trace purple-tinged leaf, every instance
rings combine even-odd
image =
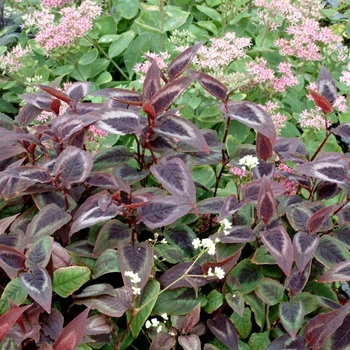
[[[78,299],[83,298],[89,298],[97,296],[108,295],[115,297],[117,295],[115,290],[114,290],[112,285],[105,283],[102,283],[98,284],[94,284],[87,287],[83,289],[81,293],[80,293],[74,296]]]
[[[17,95],[21,98],[27,102],[40,109],[43,110],[50,112],[54,112],[55,114],[55,111],[50,107],[53,100],[50,96],[37,93],[32,93],[34,94],[25,94]]]
[[[190,172],[186,165],[181,159],[177,158],[172,159],[168,161],[164,159],[158,164],[151,166],[150,170],[162,186],[165,188],[173,195],[187,198],[189,202],[196,203],[196,191],[192,177]]]
[[[34,201],[36,206],[41,210],[45,208],[47,206],[51,204],[55,204],[59,207],[64,210],[66,210],[66,207],[64,195],[59,191],[53,191],[51,192],[46,192],[40,193],[36,192],[31,194],[32,198]],[[74,204],[76,204],[72,199],[72,198],[68,196],[68,200],[70,208],[72,209],[74,208]]]
[[[115,146],[110,148],[103,150],[94,156],[94,162],[93,166],[92,171],[98,171],[103,170],[117,166],[120,163],[127,163],[130,159],[130,153],[128,147],[124,146]]]
[[[15,145],[10,148],[7,146],[1,147],[0,150],[0,161],[11,158],[12,157],[21,153],[26,152],[25,148],[21,147],[23,146],[17,146]]]
[[[73,134],[77,134],[79,132],[85,132],[84,128],[88,127],[89,126],[95,122],[99,120],[99,116],[93,115],[82,115],[80,116],[72,115],[72,117],[63,123],[59,125],[58,129],[59,133],[59,137],[63,140],[68,140]]]
[[[345,350],[349,347],[350,341],[350,330],[349,326],[350,320],[350,315],[347,315],[344,319],[342,324],[337,329],[334,333],[332,333],[330,337],[328,337],[323,345],[320,349],[321,350],[335,349],[336,350]]]
[[[12,231],[8,234],[4,233],[0,235],[0,244],[3,245],[13,248],[19,251],[19,252],[23,252],[24,251],[25,237],[24,233],[22,230],[18,229],[13,231]]]
[[[22,314],[29,308],[34,304],[30,304],[25,306],[13,308],[0,317],[0,341],[3,339],[6,334],[11,328]]]
[[[24,269],[24,264],[26,259],[25,255],[24,255],[15,249],[4,245],[0,244],[0,266],[11,279],[17,276],[18,271]]]
[[[177,79],[166,85],[157,92],[149,101],[150,106],[152,107],[156,116],[162,114],[185,89],[194,81],[194,77],[186,76],[188,77],[182,77]]]
[[[216,318],[207,320],[207,324],[211,332],[224,344],[231,350],[238,350],[238,340],[236,330],[234,325],[226,315],[222,314]]]
[[[289,153],[294,154],[296,151],[300,143],[300,139],[298,138],[277,138],[276,143],[273,147],[273,149],[280,157],[280,154]]]
[[[0,234],[4,233],[5,231],[12,222],[16,219],[19,214],[20,213],[13,215],[0,220]]]
[[[252,229],[247,226],[233,226],[231,229],[221,232],[219,236],[217,237],[219,238],[221,243],[241,243],[250,242],[256,240],[256,235]],[[227,233],[224,232],[227,231]]]
[[[317,82],[317,89],[318,93],[325,97],[331,105],[333,105],[337,97],[337,90],[334,78],[333,77],[327,69],[323,66],[322,66],[320,70]]]
[[[102,90],[94,92],[92,95],[97,96],[102,96],[111,98],[116,100],[119,102],[129,105],[141,106],[144,101],[144,98],[142,94],[138,92],[125,89],[117,88],[107,88]]]
[[[319,210],[311,216],[307,223],[308,228],[310,233],[316,233],[322,226],[331,215],[334,212],[336,205],[333,205],[326,207]]]
[[[294,350],[304,350],[305,348],[305,343],[303,337],[299,336],[298,335],[295,339],[291,338],[289,334],[284,334],[284,335],[275,340],[266,347],[265,350],[279,350],[283,349]]]
[[[89,240],[82,240],[82,239],[70,244],[65,248],[70,252],[72,252],[76,254],[81,257],[87,257],[91,258],[92,256],[93,246],[87,241]]]
[[[319,349],[322,345],[328,336],[335,332],[337,328],[341,325],[349,310],[350,306],[350,302],[349,302],[339,309],[335,311],[324,314],[318,315],[309,321],[304,330],[303,334],[304,338],[308,345],[315,349]]]
[[[184,332],[186,333],[190,333],[200,320],[200,315],[201,307],[200,302],[188,315],[186,318],[186,321],[184,327]]]
[[[73,218],[73,223],[71,227],[70,235],[82,229],[82,228],[89,227],[97,223],[105,221],[114,217],[118,214],[122,212],[122,209],[112,202],[112,197],[110,193],[104,191],[96,194],[86,200],[76,212]],[[104,203],[103,208],[101,208],[101,203]]]
[[[160,90],[161,86],[160,79],[160,70],[156,60],[153,60],[149,69],[148,70],[144,80],[143,89],[143,95],[146,100],[149,100],[156,92]]]
[[[305,203],[305,199],[304,201],[300,196],[296,195],[293,195],[289,197],[285,197],[285,199],[281,201],[278,207],[277,214],[280,216],[282,216],[286,214],[290,209],[303,203]]]
[[[122,274],[124,285],[130,288],[133,286],[130,277],[125,275],[125,271],[130,271],[137,274],[141,280],[137,286],[142,289],[146,284],[149,279],[153,266],[153,249],[148,242],[135,243],[122,241],[118,243],[118,257]]]
[[[211,150],[209,154],[202,152],[197,152],[196,154],[197,164],[195,165],[216,165],[222,161],[222,151],[218,150]],[[227,161],[227,156],[226,159]]]
[[[2,172],[2,175],[13,177],[19,179],[30,180],[28,181],[43,183],[51,182],[51,176],[49,172],[46,168],[39,166],[23,166],[21,167],[15,167],[10,169],[6,169],[6,170]]]
[[[100,120],[92,124],[98,128],[113,134],[120,135],[131,134],[140,135],[141,132],[140,117],[138,113],[129,109],[120,108],[118,109],[105,109],[99,112]]]
[[[120,317],[124,315],[126,311],[131,308],[133,304],[132,295],[132,290],[126,286],[119,288],[115,289],[116,294],[115,296],[107,295],[102,295],[94,297],[88,298],[82,298],[76,299],[74,303],[80,305],[85,305],[97,310],[101,313],[113,317]]]
[[[294,173],[289,172],[277,171],[277,174],[286,178],[307,189],[311,189],[311,183],[310,179],[304,176],[299,175]]]
[[[200,340],[198,336],[194,334],[190,335],[182,335],[178,337],[178,341],[184,350],[201,350],[201,344]]]
[[[287,277],[289,276],[294,258],[293,248],[291,240],[288,234],[285,229],[281,226],[277,226],[268,230],[260,232],[260,236],[263,242],[266,246],[269,251],[275,258],[279,267],[280,267]]]
[[[224,197],[215,197],[213,198],[208,198],[201,201],[197,203],[197,208],[199,213],[203,214],[207,214],[218,213],[220,212],[224,202],[226,198]]]
[[[40,306],[42,306],[47,313],[51,313],[52,289],[52,284],[51,279],[48,273],[45,269],[41,267],[37,267],[31,272],[27,272],[19,274],[19,280],[22,287]]]
[[[107,249],[112,249],[116,248],[119,242],[124,241],[131,241],[131,229],[118,220],[110,220],[102,227],[98,235],[94,246],[93,255],[97,256]]]
[[[346,262],[344,261],[350,260],[350,254],[348,250],[341,244],[335,239],[329,236],[324,235],[320,239],[319,243],[315,252],[314,256],[325,265],[328,267],[331,267],[341,262]]]
[[[149,350],[171,350],[175,346],[177,342],[174,336],[164,332],[159,332],[153,340],[150,346]]]
[[[56,340],[62,330],[64,322],[64,319],[62,314],[54,308],[53,307],[50,314],[46,313],[41,313],[40,316],[39,320],[42,331],[48,336],[54,340]]]
[[[298,206],[289,211],[286,212],[288,220],[291,225],[295,230],[308,231],[309,229],[307,225],[308,220],[312,217],[312,213],[310,210],[303,206]]]
[[[184,256],[188,257],[192,257],[196,254],[196,250],[192,244],[193,241],[196,237],[195,233],[191,230],[189,226],[181,224],[174,227],[167,228],[164,233],[166,239],[170,244],[178,246],[183,252]]]
[[[350,233],[349,235],[350,229],[350,225],[347,223],[341,226],[336,230],[335,230],[332,237],[339,241],[348,249],[350,249]]]
[[[170,114],[165,115],[157,119],[154,127],[154,131],[162,135],[173,139],[177,139],[196,148],[197,149],[209,155],[210,150],[204,137],[200,130],[191,122],[188,120],[178,116]]]
[[[114,249],[106,249],[103,253],[99,255],[94,266],[93,270],[92,279],[96,279],[101,276],[109,273],[120,272],[120,268],[117,251]]]
[[[281,320],[282,325],[293,339],[295,339],[297,334],[303,323],[304,317],[304,306],[301,300],[295,298],[287,302],[281,302],[279,306],[279,316]]]
[[[54,269],[55,270],[62,267],[67,267],[71,265],[71,256],[69,252],[58,243],[54,241],[52,251],[52,258]]]
[[[344,123],[342,123],[334,129],[332,129],[332,133],[339,136],[349,139],[350,137],[350,123],[342,122]]]
[[[88,317],[85,333],[85,335],[109,334],[113,329],[108,319],[105,315],[96,315],[89,318]]]
[[[288,290],[290,295],[293,296],[302,291],[308,281],[310,275],[311,269],[311,260],[307,265],[302,273],[299,273],[297,267],[294,267],[291,272],[290,276],[286,278],[284,286],[286,290]]]
[[[26,265],[28,269],[32,271],[39,267],[45,268],[49,261],[51,256],[53,244],[53,238],[48,236],[44,236],[33,244],[27,252],[26,254],[27,256]]]
[[[146,170],[138,171],[134,168],[125,163],[122,163],[113,169],[112,174],[118,178],[119,178],[125,183],[133,184],[145,178],[149,175],[149,170]]]
[[[167,69],[167,74],[170,82],[177,78],[184,72],[191,62],[202,45],[204,41],[200,41],[194,45],[190,47],[189,47],[179,54],[169,65]]]
[[[49,86],[39,84],[38,87],[52,96],[53,96],[61,100],[69,105],[71,101],[71,98],[65,93]]]
[[[93,186],[115,190],[121,190],[125,192],[128,192],[128,188],[120,179],[116,177],[112,174],[107,172],[98,172],[96,173],[95,173],[84,182],[88,184],[88,185]]]
[[[49,236],[71,220],[71,216],[62,209],[55,204],[49,204],[43,209],[35,216],[27,227],[26,232],[26,238],[28,244],[35,243],[39,239],[45,236]]]
[[[225,102],[227,95],[227,91],[228,93],[227,87],[218,80],[207,74],[202,72],[192,71],[188,71],[190,75],[193,75],[195,79],[199,82],[202,87],[207,90],[210,94],[219,99],[223,102]]]
[[[348,282],[350,279],[350,261],[348,260],[337,264],[333,266],[329,269],[322,275],[318,281],[327,283],[340,281],[338,282]]]
[[[220,110],[228,117],[236,120],[254,129],[271,140],[272,144],[275,144],[276,140],[276,130],[273,122],[271,118],[262,107],[259,106],[252,102],[246,101],[231,101],[227,103],[228,111],[226,111],[224,103],[220,106]]]
[[[300,274],[303,272],[308,263],[311,259],[318,245],[319,241],[319,236],[300,231],[293,237],[293,242],[294,256],[297,267]]]
[[[221,209],[219,213],[219,215],[216,220],[219,222],[223,220],[229,216],[237,212],[245,203],[243,202],[238,202],[236,197],[233,193],[225,199]]]
[[[253,180],[243,186],[242,190],[243,194],[243,199],[251,203],[256,203],[258,200],[262,180],[258,179],[259,180]],[[269,180],[275,198],[285,192],[285,190],[286,190],[284,186],[278,183]]]
[[[65,92],[72,100],[71,106],[72,105],[75,109],[79,101],[82,100],[88,93],[89,92],[91,83],[89,82],[75,82],[68,87]]]
[[[260,281],[255,289],[255,292],[261,300],[263,300],[266,304],[271,306],[275,305],[279,303],[283,300],[284,290],[284,288],[279,282],[269,278],[264,278],[264,279]]]
[[[92,154],[80,149],[73,146],[69,146],[57,157],[53,170],[53,175],[60,175],[59,180],[63,188],[70,188],[71,184],[84,181],[87,176],[89,175],[92,168],[93,160]]]
[[[26,103],[20,110],[18,114],[15,119],[16,122],[20,125],[24,127],[28,126],[29,124],[33,122],[42,111],[41,109],[29,103]]]
[[[259,132],[257,133],[256,142],[256,154],[258,158],[264,160],[265,163],[268,158],[272,157],[272,144],[270,139]]]
[[[340,189],[337,185],[336,183],[332,183],[327,181],[320,181],[320,183],[318,184],[316,189],[317,199],[318,200],[330,199],[337,195],[340,191]]]
[[[198,264],[194,264],[192,268],[189,270],[192,264],[191,262],[184,262],[186,263],[181,263],[174,266],[165,272],[158,280],[160,282],[163,289],[167,287],[169,290],[182,287],[193,287],[191,283],[190,284],[186,278],[184,278],[188,275],[203,275],[203,272],[201,268]],[[198,287],[199,287],[204,285],[208,283],[204,277],[195,277],[191,276],[192,282]],[[171,284],[179,278],[180,280],[174,284]],[[182,275],[185,277],[181,279]]]
[[[321,108],[324,114],[328,114],[328,113],[332,112],[332,107],[330,103],[327,98],[320,94],[314,90],[310,88],[309,87],[309,91],[316,105]]]
[[[261,181],[261,185],[258,198],[258,208],[257,213],[258,217],[262,219],[265,224],[267,224],[270,222],[271,218],[275,216],[276,212],[276,203],[273,191],[271,186],[270,181],[265,175]]]
[[[174,222],[181,217],[188,213],[193,206],[192,202],[186,201],[184,197],[174,196],[157,196],[152,200],[141,207],[138,208],[137,213],[138,221],[142,221],[150,228],[156,228],[168,225]]]
[[[252,170],[252,171],[254,179],[262,179],[264,175],[269,179],[271,179],[272,180],[275,174],[275,163],[258,163]]]
[[[87,322],[88,314],[91,308],[88,308],[85,310],[72,320],[69,324],[64,327],[56,341],[53,346],[53,350],[75,350],[83,339]]]

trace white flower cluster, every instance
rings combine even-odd
[[[130,277],[130,280],[133,285],[132,287],[133,293],[134,295],[138,295],[141,294],[141,290],[137,285],[140,281],[141,283],[141,279],[138,275],[138,273],[134,273],[131,271],[125,271],[125,276]]]
[[[223,279],[225,276],[225,271],[220,267],[215,267],[214,272],[212,272],[212,268],[209,268],[208,272],[208,276],[215,276],[219,278],[219,279]]]
[[[245,172],[247,166],[249,169],[250,170],[255,167],[255,166],[259,164],[259,162],[258,158],[251,155],[247,155],[239,160],[239,164],[242,165],[242,168]]]
[[[232,224],[226,219],[225,219],[219,223],[222,225],[224,235],[226,235],[230,234],[230,229],[232,229]]]
[[[145,327],[148,328],[153,327],[157,327],[157,333],[158,333],[162,330],[163,324],[155,318],[152,318],[151,321],[147,320],[145,324]],[[168,320],[168,317],[166,313],[164,313],[160,315],[164,320]]]
[[[215,242],[212,240],[208,238],[206,238],[201,240],[198,238],[196,238],[196,239],[192,241],[192,245],[193,245],[195,249],[201,248],[208,249],[208,251],[207,251],[209,255],[214,255],[216,250],[215,244],[221,241],[217,238],[216,237]]]

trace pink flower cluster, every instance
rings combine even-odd
[[[47,7],[55,8],[59,8],[64,6],[70,3],[72,1],[70,0],[41,0],[42,5],[43,5]]]
[[[323,115],[321,114],[322,112],[321,108],[317,107],[316,108],[309,110],[311,111],[303,110],[300,116],[299,122],[302,128],[314,128],[318,130],[325,129],[326,126],[328,128],[330,124],[328,120],[326,121]]]
[[[202,46],[198,52],[197,59],[193,62],[198,64],[198,69],[202,69],[215,70],[219,68],[225,67],[229,64],[235,59],[247,56],[243,48],[251,46],[251,42],[250,38],[243,37],[237,38],[234,32],[228,32],[221,38],[211,38],[211,47]]]
[[[283,62],[278,65],[278,71],[281,76],[275,76],[275,72],[270,68],[266,67],[266,61],[262,58],[257,58],[256,61],[248,62],[246,66],[248,71],[252,77],[254,83],[258,83],[260,84],[266,82],[277,92],[281,92],[285,91],[287,87],[291,87],[297,84],[298,82],[296,78],[293,74],[291,70],[291,63]]]
[[[275,179],[279,180],[280,184],[282,184],[286,189],[285,195],[289,196],[296,193],[298,189],[298,185],[297,183],[286,178],[278,174],[275,174]],[[285,164],[284,163],[280,163],[277,169],[277,170],[285,172],[290,172],[293,170]]]
[[[55,16],[48,8],[44,8],[40,11],[36,11],[32,14],[23,15],[24,23],[24,27],[28,27],[33,26],[39,29],[36,35],[36,40],[42,47],[47,54],[54,50],[70,46],[78,39],[82,37],[86,32],[92,28],[93,24],[93,19],[100,15],[101,11],[101,7],[97,5],[91,0],[86,0],[77,8],[73,7],[66,7],[60,10],[61,19],[55,23]]]
[[[347,64],[346,68],[348,69],[342,72],[342,76],[340,77],[340,81],[341,81],[348,87],[350,87],[350,63],[348,64]]]
[[[260,106],[264,109],[265,109],[268,114],[270,115],[273,122],[277,131],[284,127],[285,123],[286,122],[288,118],[280,113],[275,113],[275,111],[279,109],[279,104],[272,101],[267,101],[265,105],[258,105]]]
[[[24,50],[20,45],[16,45],[12,50],[8,52],[3,56],[2,55],[2,59],[0,63],[0,68],[6,71],[10,72],[19,70],[21,67],[21,60],[26,54],[30,52],[29,47],[24,48]]]
[[[241,179],[246,176],[247,176],[247,172],[244,170],[240,168],[236,167],[230,167],[229,172],[234,175],[237,176],[241,177],[239,178]]]

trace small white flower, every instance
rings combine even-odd
[[[146,329],[147,328],[150,328],[152,325],[150,321],[148,319],[145,324]]]
[[[141,293],[141,289],[137,287],[132,286],[133,294],[136,295],[140,295]]]
[[[223,231],[224,235],[226,235],[230,234],[230,230],[232,229],[232,225],[227,219],[223,219],[225,220],[221,221],[221,225],[223,226]]]
[[[217,243],[221,242],[219,241],[221,240],[217,237],[216,237],[214,242]]]
[[[208,254],[210,255],[214,255],[216,250],[215,245],[215,244],[211,239],[207,238],[202,240],[202,244],[204,248],[208,248]]]
[[[219,279],[223,279],[225,276],[225,271],[220,267],[215,267],[215,269],[214,273]]]
[[[193,240],[192,243],[192,244],[196,250],[197,249],[200,248],[202,245],[201,240],[198,238],[197,238]]]
[[[234,294],[233,293],[232,298],[235,298],[236,296],[236,294]]]
[[[208,271],[207,275],[210,276],[214,276],[214,272],[213,274],[212,269],[211,266],[208,270]]]
[[[239,160],[239,164],[244,166],[244,165],[248,166],[250,170],[255,167],[255,166],[259,164],[259,162],[258,158],[251,155],[247,155]],[[246,170],[242,168],[244,167],[241,168],[244,170]]]
[[[158,326],[160,322],[155,318],[153,318],[151,319],[152,325],[153,327],[157,327]]]
[[[161,313],[161,317],[165,320],[169,320],[168,319],[167,313],[163,313],[162,315]]]
[[[157,329],[157,333],[160,333],[162,329],[162,325],[160,325]]]
[[[160,243],[165,244],[167,244],[168,243],[166,239],[164,238],[163,238]]]

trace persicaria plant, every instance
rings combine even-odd
[[[350,198],[349,157],[337,152],[323,152],[331,135],[350,138],[350,123],[342,122],[336,127],[329,126],[337,91],[334,79],[325,67],[320,67],[316,90],[310,89],[311,97],[323,113],[324,139],[312,154],[299,138],[278,137],[273,119],[264,108],[250,101],[235,100],[235,93],[209,74],[188,68],[202,45],[201,41],[180,53],[163,71],[152,57],[144,80],[142,92],[118,88],[108,88],[92,93],[105,99],[102,103],[88,103],[83,100],[89,93],[90,83],[75,82],[64,91],[57,90],[58,81],[46,86],[40,85],[41,92],[21,96],[27,102],[13,122],[2,117],[0,130],[1,164],[0,181],[1,207],[6,216],[0,222],[0,263],[4,288],[0,301],[0,339],[2,348],[71,350],[76,349],[206,349],[345,349],[350,342],[348,327],[350,305],[339,292],[350,279],[349,204]],[[222,114],[222,121],[210,129],[202,128],[200,122],[182,117],[178,98],[192,85],[211,94]],[[119,136],[116,144],[93,155],[86,150],[87,135],[91,127]],[[229,139],[230,124],[246,126],[255,138],[254,146],[238,144],[232,148]],[[56,117],[42,125],[32,123],[42,111],[53,112]],[[63,104],[68,104],[65,113],[61,113]]]

